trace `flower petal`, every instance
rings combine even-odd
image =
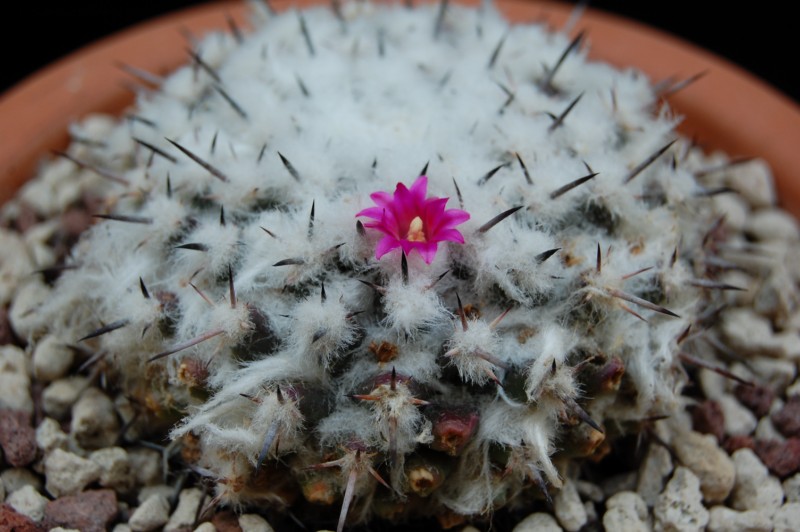
[[[355,216],[359,217],[363,216],[375,219],[376,220],[381,220],[383,217],[383,213],[386,209],[383,207],[370,207],[358,212]]]
[[[435,242],[428,242],[420,245],[416,247],[419,252],[427,264],[430,264],[434,259],[439,245]]]
[[[442,214],[446,221],[446,225],[451,226],[458,225],[465,222],[471,218],[470,214],[465,211],[458,209],[449,209]]]
[[[396,248],[401,246],[401,242],[392,236],[388,235],[380,240],[377,245],[375,251],[376,255],[376,259],[380,259],[384,255]]]
[[[380,191],[370,194],[370,198],[380,207],[390,207],[393,201],[393,196],[389,193]]]
[[[463,236],[458,230],[454,229],[446,229],[436,233],[435,237],[435,241],[451,241],[463,244],[465,241]]]
[[[422,175],[418,177],[412,185],[410,189],[410,193],[412,197],[416,204],[421,205],[425,202],[425,197],[427,193],[427,188],[428,180],[427,176]]]

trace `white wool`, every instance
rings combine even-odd
[[[575,344],[575,340],[563,330],[557,327],[548,327],[542,331],[540,336],[531,342],[531,346],[526,348],[533,349],[536,353],[533,364],[528,368],[525,391],[530,401],[538,400],[546,380],[552,377],[554,367],[558,369],[564,362],[568,354]]]
[[[462,380],[479,385],[485,384],[498,369],[497,365],[491,362],[500,358],[497,336],[488,323],[482,321],[470,320],[465,331],[458,324],[456,330],[448,342],[445,356],[457,369]]]
[[[340,407],[333,413],[321,421],[317,427],[320,444],[323,448],[334,448],[341,445],[345,445],[353,441],[359,441],[367,445],[376,446],[383,446],[383,440],[380,434],[380,427],[376,424],[372,414],[367,407],[352,405],[345,405]]]
[[[423,330],[429,330],[443,323],[449,314],[443,306],[439,294],[434,290],[428,288],[428,279],[415,279],[407,284],[395,277],[385,289],[383,300],[386,311],[385,321],[388,328],[396,332],[415,337]]]

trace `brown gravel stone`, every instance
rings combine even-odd
[[[773,474],[783,479],[800,470],[800,438],[790,438],[783,442],[775,440],[756,440],[755,451],[759,458]]]
[[[800,437],[800,396],[796,395],[789,398],[784,406],[771,417],[774,425],[784,436],[791,437]]]
[[[238,517],[235,513],[229,510],[225,510],[215,514],[211,520],[212,524],[217,528],[217,532],[243,532],[239,524]]]
[[[775,397],[774,393],[770,388],[756,385],[751,386],[739,384],[734,390],[734,394],[741,404],[742,404],[752,411],[756,416],[760,418],[768,414],[771,406]]]
[[[61,497],[46,504],[44,523],[50,528],[58,526],[78,529],[84,532],[102,532],[110,528],[109,526],[116,516],[118,511],[116,493],[112,490],[105,489],[81,492],[75,495]]]
[[[725,418],[721,406],[715,401],[711,400],[707,400],[695,406],[692,410],[692,418],[694,430],[701,433],[714,435],[718,442],[722,442],[725,434],[724,428]]]
[[[732,455],[734,452],[742,448],[748,448],[752,450],[755,450],[756,445],[753,437],[748,435],[734,435],[728,437],[724,442],[723,447],[727,453]]]
[[[8,504],[0,504],[0,529],[4,532],[38,532],[42,530],[36,523],[26,516],[18,513]]]
[[[14,467],[23,467],[31,463],[36,457],[37,448],[34,429],[31,424],[31,416],[27,412],[6,409],[0,411],[0,445],[3,449],[6,461]]]

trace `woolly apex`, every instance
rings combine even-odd
[[[376,259],[399,247],[408,255],[414,248],[419,252],[427,264],[432,263],[438,248],[438,243],[444,241],[464,242],[463,235],[454,227],[468,221],[470,216],[467,212],[457,209],[444,209],[449,198],[427,197],[427,177],[423,175],[417,178],[409,190],[403,183],[398,183],[393,195],[381,191],[372,193],[370,196],[377,206],[362,210],[356,216],[363,216],[371,218],[377,221],[365,223],[365,227],[377,229],[385,234],[376,247]]]

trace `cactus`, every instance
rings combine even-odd
[[[130,120],[116,125],[95,118],[75,126],[75,135],[104,142],[77,142],[54,167],[76,171],[79,187],[103,200],[94,223],[64,260],[61,276],[31,325],[30,341],[46,333],[81,345],[143,410],[142,425],[173,424],[170,437],[192,443],[193,470],[216,480],[216,502],[235,506],[266,502],[283,507],[305,500],[338,508],[338,527],[375,516],[398,520],[418,515],[473,515],[534,499],[545,499],[561,485],[569,463],[601,452],[607,436],[628,432],[654,415],[669,414],[680,402],[682,333],[700,319],[723,286],[705,275],[716,239],[708,202],[712,191],[695,176],[696,158],[673,130],[678,121],[641,74],[587,61],[580,36],[573,40],[536,24],[510,26],[489,4],[476,9],[450,5],[407,7],[335,2],[333,7],[281,13],[253,12],[260,28],[250,35],[214,33],[194,46],[191,64],[141,92]]]

